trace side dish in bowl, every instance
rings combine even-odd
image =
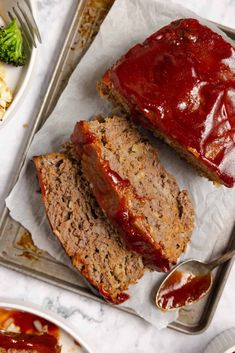
[[[28,50],[25,37],[17,20],[9,17],[8,13],[15,4],[14,1],[3,1],[0,5],[0,128],[4,126],[11,116],[12,117],[22,101],[25,95],[25,90],[28,84],[32,71],[35,59],[36,49],[32,46],[31,50]],[[35,14],[34,5],[30,3],[31,11],[33,15]]]

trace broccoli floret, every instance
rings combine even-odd
[[[14,18],[6,27],[0,28],[0,61],[17,66],[24,66],[26,63],[26,55],[23,46],[23,39],[21,31],[17,24],[16,20]]]

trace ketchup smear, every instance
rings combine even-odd
[[[127,101],[135,119],[147,128],[153,130],[159,129],[161,133],[185,148],[190,153],[216,173],[229,188],[235,184],[235,48],[218,34],[214,32],[194,19],[182,19],[173,22],[161,29],[151,36],[142,44],[138,44],[127,52],[112,69],[107,72],[103,79],[107,84],[111,82]]]
[[[203,297],[207,292],[210,287],[211,283],[211,273],[205,275],[199,276],[195,276],[190,273],[175,271],[166,281],[163,286],[161,290],[157,299],[157,303],[160,308],[164,311],[170,309],[182,307],[195,301]]]

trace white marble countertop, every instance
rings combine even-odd
[[[5,297],[19,299],[38,304],[57,313],[70,321],[87,341],[100,353],[118,353],[122,352],[133,353],[189,353],[196,353],[203,352],[206,345],[215,335],[225,329],[235,326],[235,303],[234,299],[235,287],[235,265],[231,273],[213,320],[208,330],[200,335],[192,336],[181,334],[169,329],[165,329],[159,332],[148,324],[137,318],[105,305],[100,304],[12,271],[0,267],[0,297]],[[0,212],[4,204],[4,200],[9,192],[8,183],[13,177],[20,153],[34,120],[35,114],[39,108],[42,96],[55,63],[55,59],[60,48],[68,25],[68,20],[71,15],[76,4],[77,0],[35,0],[38,8],[38,22],[42,33],[43,43],[39,49],[37,61],[30,87],[22,106],[12,120],[0,132]],[[235,12],[235,0],[178,0],[177,2],[189,8],[202,16],[219,23],[235,28],[234,16]],[[28,123],[28,129],[22,126]]]

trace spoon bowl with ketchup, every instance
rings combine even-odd
[[[232,250],[209,263],[204,263],[197,260],[188,260],[178,265],[171,271],[162,283],[159,288],[156,295],[156,304],[159,309],[163,311],[170,310],[175,310],[194,303],[203,298],[210,290],[213,282],[212,271],[217,267],[232,258],[235,254],[235,250]]]

